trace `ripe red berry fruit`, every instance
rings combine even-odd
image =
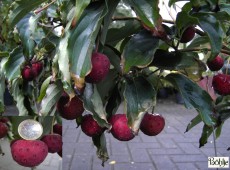
[[[219,94],[225,96],[225,95],[229,95],[230,93],[230,75],[220,74],[216,75],[213,78],[212,84],[215,91]]]
[[[81,116],[84,111],[83,103],[76,95],[69,103],[69,97],[65,92],[61,97],[57,103],[57,109],[61,116],[66,119],[68,120],[72,120],[77,118],[77,117]]]
[[[221,69],[223,67],[224,63],[224,59],[220,56],[218,56],[220,55],[216,56],[216,58],[210,61],[208,59],[207,64],[208,68],[212,71],[217,71]]]
[[[55,124],[53,127],[53,132],[62,136],[62,125],[60,124]]]
[[[2,122],[0,122],[0,139],[6,136],[8,132],[8,128],[6,124]]]
[[[103,54],[94,52],[92,55],[91,61],[92,65],[92,69],[90,73],[85,77],[86,82],[91,83],[97,83],[104,79],[107,75],[109,71],[110,67],[110,62],[107,56]]]
[[[147,113],[145,114],[140,126],[140,130],[145,134],[149,136],[155,136],[159,134],[163,129],[165,125],[165,121],[164,119],[161,115],[157,114],[151,114]]]
[[[135,136],[132,132],[132,131],[128,125],[128,121],[126,115],[124,114],[118,114],[114,115],[110,118],[109,123],[112,125],[111,132],[114,137],[115,138],[121,141],[127,141],[132,140]]]
[[[39,140],[16,140],[11,146],[11,153],[14,160],[20,165],[27,167],[33,167],[37,166],[44,161],[48,153],[48,149],[47,145],[43,142]]]
[[[22,78],[26,81],[31,81],[35,78],[33,70],[31,66],[27,65],[22,69],[21,75],[22,73]]]
[[[182,43],[186,43],[190,41],[194,38],[196,31],[195,27],[193,26],[188,26],[190,27],[186,28],[181,37],[180,42]]]
[[[41,142],[42,140],[48,147],[48,152],[50,153],[54,153],[58,152],[62,150],[62,136],[58,134],[47,134],[49,135],[45,135],[41,138]]]
[[[82,131],[88,136],[93,137],[100,135],[104,132],[105,128],[100,127],[98,123],[96,123],[98,122],[94,120],[92,115],[88,114],[86,115],[84,115],[82,120],[81,127]]]
[[[43,68],[43,63],[41,62],[37,62],[32,64],[32,69],[35,77],[36,77],[42,72]]]
[[[6,117],[2,117],[1,119],[0,117],[0,122],[5,123],[6,123],[10,120]]]

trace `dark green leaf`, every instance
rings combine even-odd
[[[53,119],[55,119],[55,117],[53,116],[39,116],[38,119],[41,124],[43,128],[43,132],[42,136],[45,135],[52,133],[51,132],[52,127],[53,129],[53,125],[52,122],[53,124]]]
[[[102,166],[104,166],[104,162],[106,162],[109,158],[106,145],[106,139],[104,133],[100,136],[94,137],[92,139],[94,144],[97,148],[97,154],[98,158],[102,160]]]
[[[24,116],[29,114],[29,113],[24,104],[24,100],[25,100],[24,94],[21,88],[19,87],[22,86],[22,82],[23,80],[19,78],[12,80],[12,84],[10,90],[15,102],[16,102],[16,106],[19,112],[19,116]]]
[[[55,105],[61,96],[63,91],[62,87],[62,83],[59,81],[58,81],[53,84],[49,85],[49,86],[46,91],[46,95],[43,99],[41,103],[41,109],[39,113],[40,115],[45,116],[47,116],[50,112],[51,114],[52,109]]]
[[[216,139],[220,137],[222,130],[223,124],[222,124],[216,128],[215,131],[215,137]]]
[[[5,77],[2,71],[1,65],[0,67],[0,114],[4,112],[5,109],[4,104],[4,99],[5,85]]]
[[[198,146],[200,147],[204,146],[206,144],[209,137],[212,133],[213,132],[213,128],[206,125],[204,125],[203,128],[202,134],[199,140],[200,145]]]
[[[140,22],[136,20],[128,20],[130,21],[126,21],[124,26],[120,28],[113,28],[109,29],[107,34],[106,41],[107,44],[110,44],[114,46],[120,41],[127,37],[139,32],[141,28]],[[119,22],[118,20],[117,22]]]
[[[188,48],[193,48],[202,46],[208,43],[209,43],[209,38],[206,36],[201,36],[203,37],[198,37],[193,40],[187,47]]]
[[[99,93],[98,92],[96,85],[94,87],[92,84],[88,83],[86,83],[86,87],[85,88],[83,97],[84,107],[87,111],[92,113],[93,115],[93,117],[98,123],[101,127],[105,127],[109,128],[110,126],[107,121],[107,115],[104,108],[102,100]]]
[[[213,110],[214,108],[212,99],[209,94],[198,86],[197,84],[190,80],[186,77],[184,75],[172,73],[166,76],[166,80],[170,81],[179,91],[180,92],[182,97],[183,97],[184,103],[187,108],[195,108],[200,115],[200,116],[205,124],[209,126],[213,126],[215,124],[215,120],[212,118]]]
[[[186,133],[187,132],[201,122],[202,122],[202,120],[200,116],[201,115],[197,115],[196,117],[191,120],[186,129]]]
[[[78,21],[86,7],[89,5],[90,1],[91,0],[76,0],[75,16],[74,18],[75,22],[79,22]]]
[[[20,76],[21,74],[20,67],[21,65],[24,61],[24,57],[22,52],[22,48],[21,47],[17,47],[17,48],[13,50],[10,54],[10,56],[5,64],[4,69],[5,67],[5,74],[9,81],[10,81]]]
[[[34,1],[28,0],[18,0],[14,2],[12,6],[13,9],[9,15],[9,24],[12,29],[24,16],[25,16],[32,10],[44,2],[48,0],[38,0]]]
[[[122,57],[123,70],[125,73],[129,72],[132,67],[135,66],[141,68],[145,67],[152,62],[154,55],[155,52],[159,45],[159,39],[155,37],[152,36],[150,32],[144,30],[139,33],[131,38],[129,42],[125,47]]]
[[[48,88],[51,80],[52,76],[49,77],[43,82],[41,87],[40,90],[40,94],[37,100],[39,102],[41,102],[44,97],[45,97],[47,88]]]
[[[159,1],[145,0],[127,0],[130,5],[131,6],[132,6],[137,14],[140,18],[141,20],[147,27],[152,29],[153,28],[158,26],[162,18],[161,17],[159,11],[161,10],[158,7],[158,5]]]
[[[210,60],[214,59],[219,53],[222,47],[222,41],[224,34],[223,30],[222,29],[221,25],[217,19],[212,15],[207,13],[197,13],[192,15],[194,16],[192,17],[196,17],[198,20],[199,25],[203,31],[207,33],[210,40],[211,48],[211,53]]]
[[[142,77],[138,77],[131,80],[126,80],[125,87],[124,95],[125,101],[125,108],[127,108],[127,111],[128,123],[131,127],[134,132],[138,132],[141,121],[145,113],[149,109],[154,106],[156,93],[152,86],[147,80]]]
[[[151,64],[149,65],[154,66],[160,68],[160,69],[175,70],[187,68],[196,64],[197,62],[198,54],[194,52],[170,52],[163,50],[157,50],[155,54],[154,53],[154,58]]]
[[[170,8],[174,3],[181,1],[190,1],[188,0],[169,0],[169,4],[168,4]]]
[[[121,72],[120,61],[120,55],[119,51],[118,51],[114,48],[105,46],[104,49],[103,53],[109,58],[110,62],[114,67],[117,71],[117,72]]]
[[[4,51],[0,51],[0,58],[9,57],[9,52]]]
[[[104,4],[97,2],[98,3],[93,3],[86,8],[79,21],[75,28],[70,32],[71,36],[69,39],[68,43],[68,47],[71,66],[71,72],[76,75],[83,78],[84,76],[90,72],[91,66],[91,57],[95,41],[96,38],[100,28],[102,20],[102,16],[104,8]]]

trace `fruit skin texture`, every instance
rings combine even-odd
[[[128,125],[128,121],[126,115],[127,114],[115,114],[114,116],[113,114],[109,121],[110,124],[112,125],[111,132],[114,137],[115,138],[121,141],[127,141],[132,140],[135,136],[132,132],[132,131]]]
[[[22,70],[21,75],[22,73],[22,78],[26,81],[31,81],[35,78],[33,69],[31,69],[33,68],[28,65],[26,65]]]
[[[42,140],[48,147],[48,152],[50,153],[54,153],[58,152],[62,150],[62,136],[58,134],[47,134],[49,135],[45,135],[41,138],[41,142]]]
[[[110,62],[107,56],[103,54],[94,52],[92,55],[91,61],[92,65],[92,69],[90,73],[85,77],[86,82],[91,83],[97,83],[104,79],[107,75],[109,71],[110,67]]]
[[[60,124],[55,124],[53,127],[53,132],[62,136],[62,125]]]
[[[216,58],[211,61],[208,61],[207,64],[208,68],[212,71],[217,71],[221,69],[223,67],[224,63],[224,59],[220,56],[218,56],[220,55],[216,56]]]
[[[190,41],[194,38],[196,31],[195,27],[193,26],[189,26],[191,27],[186,28],[181,37],[180,42],[182,43],[186,43]]]
[[[36,77],[42,72],[43,68],[43,63],[41,62],[37,62],[32,64],[32,69],[35,77]]]
[[[84,111],[83,103],[76,95],[69,103],[69,97],[65,92],[60,98],[58,102],[57,103],[57,109],[58,111],[62,117],[68,120],[73,120],[80,116],[81,116]]]
[[[8,128],[6,124],[2,122],[0,122],[0,139],[6,136],[8,131]]]
[[[6,117],[2,117],[0,120],[0,122],[5,123],[6,123],[10,120]]]
[[[92,115],[88,114],[86,115],[84,115],[82,119],[81,128],[84,133],[88,136],[90,137],[94,137],[100,135],[104,132],[105,128],[100,127],[96,121],[94,120]]]
[[[16,140],[11,146],[11,153],[14,160],[20,165],[27,167],[33,167],[37,166],[44,161],[48,153],[48,149],[47,145],[43,142],[39,140]]]
[[[230,75],[220,74],[216,75],[213,78],[212,84],[215,91],[219,94],[225,96],[225,95],[229,95],[230,93]]]
[[[159,134],[163,129],[165,125],[165,121],[164,119],[161,115],[157,114],[151,114],[147,113],[145,114],[140,126],[140,130],[145,134],[149,136],[155,136]]]

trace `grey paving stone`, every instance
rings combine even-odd
[[[146,149],[157,148],[161,148],[161,145],[158,143],[154,142],[150,143],[151,142],[146,143],[142,142],[143,143],[127,143],[129,147],[129,148],[131,151],[135,149]]]
[[[145,149],[133,149],[131,152],[132,157],[133,161],[133,162],[137,163],[135,162],[139,162],[142,163],[140,162],[146,163],[151,162],[151,160],[148,153]]]
[[[176,163],[177,166],[179,170],[198,170],[198,168],[192,163]]]
[[[171,155],[171,159],[175,162],[206,162],[208,161],[208,157],[207,157],[203,155],[189,155],[185,154],[187,155]]]
[[[113,170],[113,165],[107,164],[104,165],[104,167],[99,163],[94,163],[92,167],[92,170]]]
[[[192,143],[177,143],[180,148],[187,154],[201,154],[201,150],[200,152],[199,148],[195,147]]]
[[[150,163],[128,163],[124,164],[115,164],[114,166],[114,170],[130,170],[128,169],[133,170],[156,170],[152,164]]]
[[[132,160],[130,156],[131,155],[118,154],[116,155],[109,155],[109,161],[108,159],[107,163],[111,163],[115,161],[117,163],[127,163],[132,162]],[[101,164],[102,161],[95,155],[93,157],[93,162],[99,164]]]
[[[173,154],[171,155],[185,154],[184,151],[179,148],[166,148],[168,149],[164,148],[156,148],[154,149],[148,149],[149,154],[154,155],[169,155]]]
[[[210,170],[208,167],[208,162],[196,162],[195,165],[199,168],[197,169],[204,170]]]
[[[176,165],[173,163],[169,156],[165,155],[151,155],[151,158],[153,163],[156,167],[158,170],[161,170],[166,169],[164,170],[171,169],[177,169]]]
[[[70,170],[91,170],[92,168],[92,155],[75,155],[72,161],[70,168]]]
[[[128,148],[126,142],[118,142],[120,143],[116,145],[112,145],[112,154],[115,155],[123,154],[128,155],[129,153]]]

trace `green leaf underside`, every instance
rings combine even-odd
[[[16,106],[19,112],[19,116],[25,116],[29,114],[29,113],[24,104],[25,97],[24,96],[22,89],[20,89],[21,84],[22,80],[23,79],[21,79],[17,78],[19,79],[14,79],[12,82],[12,86],[10,90],[15,102],[16,102]]]
[[[98,158],[102,160],[102,166],[104,166],[104,162],[106,162],[109,158],[106,145],[106,139],[104,133],[100,136],[94,137],[92,139],[94,144],[97,148],[97,154]]]
[[[70,60],[70,68],[72,73],[80,77],[84,77],[85,76],[90,72],[91,68],[91,57],[94,46],[95,40],[96,38],[101,25],[102,20],[102,16],[104,8],[104,5],[100,3],[94,3],[92,4],[86,8],[79,21],[75,28],[70,32],[71,36],[68,43],[68,47]]]
[[[201,116],[198,114],[196,117],[191,120],[186,129],[186,133],[187,132],[201,122],[202,122]]]
[[[17,47],[17,48],[13,50],[10,54],[10,56],[5,64],[4,69],[5,67],[5,74],[9,81],[10,81],[20,76],[21,74],[20,67],[21,65],[24,61],[24,57],[22,52],[22,48],[21,47]]]
[[[93,84],[87,83],[86,84],[83,97],[84,107],[87,111],[92,113],[93,115],[93,117],[98,123],[101,127],[105,127],[109,128],[110,126],[107,121],[106,116],[107,116],[105,111],[103,105],[101,98],[95,85],[94,87]]]
[[[25,16],[32,10],[44,2],[48,0],[35,0],[37,1],[33,0],[34,1],[28,0],[18,0],[14,2],[13,6],[13,10],[9,15],[9,23],[11,28],[12,28]]]
[[[125,107],[127,110],[128,123],[131,127],[134,132],[137,132],[139,128],[140,123],[145,113],[146,112],[153,106],[155,99],[156,92],[152,86],[147,80],[142,77],[138,77],[131,80],[127,80],[125,84],[124,99],[125,97]]]
[[[123,70],[126,74],[129,70],[130,72],[131,67],[135,66],[141,68],[145,67],[152,62],[154,55],[155,52],[159,45],[159,39],[155,37],[152,36],[150,32],[144,30],[139,33],[133,36],[125,47],[122,57],[123,65]]]
[[[50,113],[50,112],[57,102],[61,96],[63,91],[62,84],[60,81],[58,81],[54,83],[49,85],[49,86],[46,91],[46,95],[43,99],[41,103],[41,109],[39,113],[40,115],[45,116],[49,115]]]
[[[157,50],[154,56],[154,58],[151,64],[153,66],[155,66],[162,69],[171,70],[175,70],[187,68],[196,64],[197,62],[198,57],[197,53],[193,52],[168,52],[164,50]]]
[[[161,17],[159,13],[160,9],[159,11],[158,5],[159,1],[145,0],[127,0],[129,4],[133,7],[135,11],[140,18],[143,23],[150,28],[153,28],[157,26],[158,25],[158,21],[161,20]]]
[[[179,74],[178,74],[173,73],[166,76],[166,80],[170,81],[174,86],[178,89],[182,96],[186,107],[188,108],[192,108],[192,107],[196,109],[203,121],[206,125],[210,126],[214,125],[215,122],[214,121],[212,118],[213,110],[213,102],[209,94],[198,86],[197,84],[187,78],[186,76]]]

